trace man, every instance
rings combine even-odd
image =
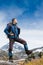
[[[20,29],[21,28],[17,27],[17,19],[15,18],[13,18],[11,23],[8,23],[7,26],[4,31],[9,39],[9,61],[12,62],[13,62],[13,53],[12,55],[13,46],[14,42],[18,42],[24,45],[24,48],[27,55],[31,54],[33,52],[29,50],[28,51],[28,47],[26,41],[20,38],[19,39]]]

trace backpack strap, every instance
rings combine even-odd
[[[8,23],[7,25],[9,29],[8,31],[10,32],[11,30],[12,23]]]
[[[7,25],[11,27],[12,25],[12,23],[8,23]]]

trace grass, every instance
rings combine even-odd
[[[34,59],[36,60],[32,59],[32,61],[29,61],[24,63],[23,61],[19,62],[19,65],[43,65],[43,58],[38,58],[40,59]]]

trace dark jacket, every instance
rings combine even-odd
[[[16,24],[8,23],[7,26],[4,31],[8,37],[9,38],[18,38],[20,33],[20,28],[18,28]],[[13,36],[9,34],[11,33],[15,34]]]

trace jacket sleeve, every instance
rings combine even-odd
[[[6,34],[6,35],[10,35],[9,28],[10,30],[10,25],[9,27],[8,23],[4,31]]]
[[[18,27],[17,26],[18,30],[18,36],[20,33],[20,28]]]

